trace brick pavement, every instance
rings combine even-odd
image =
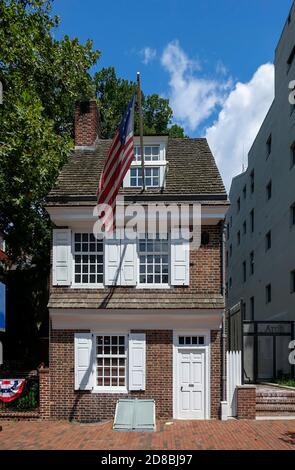
[[[213,421],[174,421],[172,425],[166,425],[164,421],[158,423],[156,432],[152,433],[116,432],[112,431],[112,422],[105,422],[101,424],[82,424],[65,422],[43,421],[30,422],[24,421],[0,421],[3,429],[0,433],[0,449],[82,449],[102,449],[106,450],[117,449],[131,450],[140,449],[147,450],[200,449],[236,449],[295,450],[295,420],[253,421],[239,421],[233,420],[225,422]]]

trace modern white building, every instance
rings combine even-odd
[[[291,91],[289,87],[290,82],[295,79],[295,3],[293,3],[275,52],[275,97],[248,155],[248,166],[245,171],[233,179],[230,191],[231,206],[226,217],[227,231],[226,253],[227,275],[227,304],[228,310],[242,300],[244,304],[244,319],[259,321],[280,321],[295,320],[295,106],[290,104],[289,97]],[[260,348],[260,362],[268,358],[269,354],[262,351],[270,351],[273,343],[269,338],[269,348]],[[262,375],[268,376],[270,372],[266,370]]]

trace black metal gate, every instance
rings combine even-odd
[[[294,332],[295,322],[289,321],[249,321],[243,320],[243,359],[244,381],[250,383],[255,383],[263,381],[272,381],[284,377],[290,377],[294,378],[294,365],[290,364],[289,359],[290,350],[289,349],[289,344],[294,338]]]

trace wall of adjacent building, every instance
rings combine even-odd
[[[295,320],[295,293],[291,293],[291,271],[295,269],[295,225],[291,225],[290,207],[295,201],[295,165],[291,168],[291,147],[295,140],[295,109],[291,114],[291,106],[288,99],[290,91],[288,87],[290,81],[295,79],[295,58],[288,71],[287,61],[295,44],[295,6],[294,3],[275,52],[275,98],[249,153],[247,170],[233,180],[230,192],[231,207],[227,215],[226,222],[229,226],[229,238],[227,242],[228,259],[227,278],[228,291],[227,306],[231,307],[243,298],[246,304],[246,318],[251,320],[250,297],[254,296],[254,320]],[[271,229],[272,243],[271,249],[266,251],[265,235]],[[266,303],[265,287],[271,283],[272,299],[270,303]],[[254,274],[250,275],[250,252],[254,250]],[[267,201],[266,187],[270,180],[272,184],[272,198]],[[252,195],[250,189],[250,175],[254,169],[255,188]],[[254,208],[255,226],[252,234],[250,225],[250,212]],[[267,142],[271,134],[271,154],[267,156]],[[243,261],[246,261],[246,282],[243,281]],[[247,197],[243,199],[243,187],[247,185]],[[247,233],[243,235],[243,223],[246,219]],[[240,229],[241,243],[237,245],[237,233]],[[240,196],[240,208],[238,212],[237,201]],[[230,245],[232,245],[232,256],[230,256]],[[233,284],[230,288],[230,278]]]

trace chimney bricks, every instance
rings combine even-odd
[[[76,103],[75,110],[74,128],[75,138],[75,146],[92,146],[95,142],[98,137],[99,131],[99,115],[96,100],[93,99],[88,101],[81,101]]]

